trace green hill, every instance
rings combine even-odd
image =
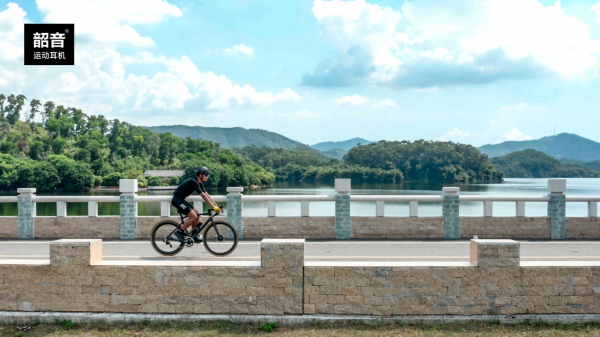
[[[335,148],[335,149],[324,151],[320,151],[323,153],[328,156],[339,160],[343,160],[343,156],[347,153],[347,151],[339,148]]]
[[[566,163],[562,163],[558,160],[542,152],[530,149],[514,152],[507,155],[490,159],[492,163],[497,169],[504,171],[505,177],[512,178],[567,178],[590,177],[599,177],[600,173],[583,163],[570,160]]]
[[[231,128],[210,127],[175,125],[170,126],[161,126],[145,127],[150,130],[159,133],[165,133],[169,132],[176,136],[183,138],[190,137],[194,139],[198,139],[207,140],[220,143],[222,147],[229,148],[241,148],[250,146],[291,149],[294,149],[303,144],[276,133],[258,129],[247,129],[239,127]]]
[[[352,148],[356,146],[360,143],[362,145],[366,145],[372,142],[361,138],[354,138],[345,141],[333,142],[324,142],[312,145],[311,147],[318,150],[323,152],[336,149],[341,149],[347,152]]]
[[[544,137],[538,140],[522,141],[508,141],[498,144],[493,145],[489,144],[482,146],[478,148],[482,153],[487,154],[490,158],[503,156],[513,152],[522,151],[528,149],[536,150],[558,159],[566,158],[579,160],[587,162],[589,161],[600,160],[600,143],[596,142],[574,134],[566,133],[562,133],[555,136]]]

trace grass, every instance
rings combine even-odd
[[[429,326],[421,325],[405,325],[400,322],[383,325],[371,325],[359,323],[316,323],[294,326],[280,325],[276,322],[269,322],[262,324],[239,324],[226,321],[216,322],[181,323],[154,323],[146,322],[110,325],[106,324],[75,324],[68,320],[57,321],[53,323],[31,324],[32,329],[23,333],[16,329],[16,325],[0,325],[0,336],[103,336],[107,337],[138,336],[148,337],[153,336],[238,336],[242,335],[251,336],[269,335],[286,336],[389,336],[500,336],[600,336],[600,322],[581,324],[552,324],[528,321],[514,325],[501,324],[496,322],[480,323],[481,322]]]

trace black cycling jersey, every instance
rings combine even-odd
[[[180,198],[185,199],[195,191],[199,194],[206,191],[202,183],[198,182],[196,178],[189,178],[180,184],[177,188],[173,193],[176,196]]]

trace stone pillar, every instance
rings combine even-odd
[[[551,221],[551,239],[566,239],[566,198],[565,194],[566,190],[566,179],[548,179],[548,187],[550,200],[548,203],[548,216]]]
[[[101,264],[102,260],[102,239],[64,239],[50,242],[50,265],[63,267],[66,266],[88,266]]]
[[[461,239],[460,228],[459,205],[459,187],[443,187],[443,223],[444,239]]]
[[[36,214],[36,206],[34,201],[33,203],[33,198],[36,192],[36,188],[17,188],[18,198],[18,239],[34,239],[34,218]]]
[[[243,226],[242,207],[242,197],[243,187],[227,187],[227,220],[236,230],[239,238],[242,239],[244,238]]]
[[[502,239],[470,239],[470,262],[479,267],[505,267],[520,268],[520,243],[514,240]]]
[[[121,179],[119,182],[120,194],[120,221],[121,225],[120,230],[120,239],[136,239],[136,228],[137,204],[135,201],[136,194],[138,191],[138,179]]]
[[[305,239],[263,239],[261,243],[261,265],[265,275],[265,293],[266,315],[301,315],[303,312],[303,291],[304,247]]]
[[[335,188],[336,192],[335,199],[335,235],[336,239],[350,239],[352,234],[352,224],[350,214],[350,201],[351,179],[335,179]]]

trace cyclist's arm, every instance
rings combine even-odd
[[[207,192],[203,192],[200,194],[204,201],[207,203],[213,208],[217,205]]]

